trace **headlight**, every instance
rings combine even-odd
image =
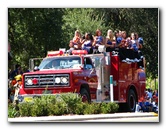
[[[56,77],[55,79],[55,83],[60,83],[61,81],[60,77]]]
[[[33,84],[31,79],[28,79],[27,81],[27,85],[32,85]]]
[[[68,83],[68,81],[66,77],[62,77],[62,83]]]

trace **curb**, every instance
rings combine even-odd
[[[158,114],[153,112],[144,113],[140,112],[135,112],[137,113],[122,113],[106,114],[101,114],[85,115],[76,115],[60,116],[51,116],[35,117],[24,117],[12,118],[8,118],[8,122],[42,122],[46,121],[44,122],[52,121],[56,122],[61,121],[61,122],[80,121],[88,120],[101,119],[109,119],[124,118],[128,118],[149,117],[158,117]]]

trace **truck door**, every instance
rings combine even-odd
[[[85,57],[84,60],[84,70],[86,77],[86,81],[88,82],[90,90],[90,92],[92,99],[95,98],[97,86],[97,78],[96,71],[93,65],[91,58],[87,57]]]

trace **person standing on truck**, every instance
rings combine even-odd
[[[106,52],[110,52],[115,50],[115,46],[116,42],[113,32],[110,28],[107,32],[107,34],[105,42]]]
[[[136,34],[136,39],[138,42],[139,46],[138,50],[138,54],[140,62],[138,62],[139,67],[143,67],[142,68],[144,67],[144,63],[143,54],[141,50],[143,48],[143,44],[144,42],[142,37],[139,37],[138,33],[134,33]]]
[[[130,50],[131,48],[134,52],[134,58],[135,56],[134,60],[135,62],[139,62],[139,58],[140,58],[138,54],[139,44],[137,38],[136,40],[136,35],[133,31],[133,33],[131,33],[131,45]]]
[[[116,50],[120,53],[118,53],[120,58],[122,61],[123,62],[131,63],[130,56],[131,56],[133,55],[128,53],[131,53],[125,48],[127,48],[127,44],[126,35],[127,37],[126,31],[120,31],[120,30],[116,32],[116,39],[115,37],[116,41],[115,50]]]
[[[81,43],[82,45],[82,50],[85,50],[89,53],[87,54],[92,54],[93,53],[92,44],[94,41],[93,37],[91,33],[85,33],[85,39],[83,39]]]
[[[94,37],[93,48],[93,52],[94,54],[99,53],[98,48],[99,45],[105,45],[104,38],[102,35],[102,33],[100,29],[98,29],[97,28],[96,33]]]
[[[69,50],[67,50],[68,54],[71,55],[72,55],[72,51],[74,50],[74,45],[73,40],[70,40],[69,45]]]

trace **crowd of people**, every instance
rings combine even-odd
[[[146,112],[158,112],[158,90],[154,90],[153,92],[153,90],[149,88],[150,89],[146,89],[146,95],[144,101],[138,103],[139,107],[139,111]]]
[[[8,102],[10,102],[8,103],[13,102],[14,98],[15,92],[19,83],[21,82],[21,78],[23,73],[23,71],[21,67],[21,65],[17,64],[16,63],[15,68],[13,71],[9,71],[8,76]]]
[[[99,45],[101,45],[105,46],[106,52],[118,51],[119,53],[120,58],[122,61],[123,62],[139,62],[142,60],[143,56],[140,50],[142,49],[143,45],[143,38],[138,36],[138,33],[134,32],[131,33],[128,37],[126,31],[117,30],[113,32],[110,28],[107,32],[107,35],[105,36],[102,35],[102,31],[99,29],[98,28],[93,36],[91,33],[86,32],[85,35],[81,36],[81,34],[78,29],[75,31],[73,39],[71,40],[70,41],[69,45],[70,49],[68,50],[69,54],[72,54],[72,50],[85,50],[89,53],[87,54],[94,54],[99,53],[98,49]]]

